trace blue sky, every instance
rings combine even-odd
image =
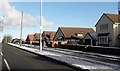
[[[59,28],[57,27],[83,27],[88,28],[86,27],[92,28],[96,28],[94,27],[96,23],[100,17],[103,13],[113,13],[117,14],[118,7],[118,3],[116,2],[44,2],[43,5],[43,17],[47,20],[45,21],[49,21],[53,22],[53,25],[43,29],[43,30],[48,31],[55,31]],[[11,2],[10,5],[15,7],[16,10],[20,12],[23,11],[30,14],[34,17],[36,17],[40,15],[40,3],[38,2]],[[37,23],[34,24],[37,26],[31,27],[23,27],[23,35],[24,39],[26,38],[27,34],[31,34],[38,33],[39,31],[39,24]],[[19,38],[19,34],[20,30],[19,28],[12,27],[14,28],[8,28],[10,29],[6,28],[4,31],[5,35],[6,33],[12,35],[15,39],[15,37]]]
[[[76,3],[78,2],[74,3],[73,2],[71,3],[47,3],[43,5],[43,14],[46,18],[47,19],[52,20],[50,21],[54,21],[55,27],[64,26],[69,26],[73,27],[71,26],[78,27],[95,27],[93,26],[97,23],[96,22],[100,16],[104,13],[117,13],[117,3],[112,3],[114,2],[108,3],[103,3],[97,2],[99,3],[93,2],[94,3],[90,2],[84,2]],[[54,28],[53,29],[54,31]]]

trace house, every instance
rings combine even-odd
[[[120,37],[119,39],[120,35],[120,15],[118,14],[103,14],[95,26],[96,28],[97,41],[97,45],[100,46],[120,46],[120,43],[119,45],[120,41]]]
[[[26,43],[31,44],[32,44],[32,43],[34,40],[34,35],[33,34],[29,34],[26,39]]]
[[[34,41],[39,41],[40,39],[40,33],[35,33],[34,36]]]
[[[33,44],[38,45],[39,45],[40,37],[40,33],[35,33],[34,35]]]
[[[11,40],[13,41],[10,43],[19,44],[20,44],[20,39],[16,38]],[[24,43],[23,39],[22,42],[23,43]]]
[[[54,46],[55,42],[53,40],[54,37],[56,32],[52,31],[43,31],[42,38],[43,36],[43,46],[55,47]]]
[[[83,28],[69,27],[59,27],[55,35],[54,40],[57,41],[58,41],[58,45],[61,44],[70,43],[73,44],[71,42],[75,41],[73,42],[78,42],[78,44],[84,44],[84,38],[86,34],[90,32],[94,32],[95,31],[91,28]]]
[[[96,43],[96,32],[89,32],[91,33],[87,33],[84,38],[84,41],[85,45],[94,45],[95,47]]]

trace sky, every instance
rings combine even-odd
[[[103,13],[117,14],[118,12],[118,2],[43,2],[42,5],[42,21],[43,31],[57,31],[58,27],[75,27],[90,28],[94,28],[95,30],[95,25]],[[20,24],[21,14],[22,10],[24,12],[23,26],[23,39],[26,39],[27,35],[30,34],[39,33],[40,29],[39,30],[40,26],[39,20],[40,16],[40,2],[4,2],[0,5],[2,5],[2,12],[1,10],[0,15],[4,15],[4,22],[3,35],[8,34],[13,36],[13,38],[19,38],[20,36]]]
[[[118,2],[120,0],[41,0],[44,2]],[[8,0],[11,2],[40,2],[40,0]]]

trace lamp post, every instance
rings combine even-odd
[[[42,52],[42,0],[40,0],[40,47],[39,51]]]
[[[3,32],[3,28],[4,20],[4,16],[1,16],[0,25],[0,32],[1,32],[0,36],[1,34],[0,38],[0,42],[2,42]]]
[[[23,12],[22,10],[21,19],[21,26],[20,37],[20,48],[22,44],[22,30],[23,18]]]
[[[4,20],[4,16],[2,16],[0,22],[0,31],[3,32],[3,28]]]

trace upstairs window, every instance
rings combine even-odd
[[[102,24],[104,25],[100,25],[100,31],[103,31],[108,30],[108,24]]]
[[[78,37],[83,37],[83,34],[77,34]]]
[[[74,34],[78,37],[83,37],[83,34],[81,33],[76,33]]]

